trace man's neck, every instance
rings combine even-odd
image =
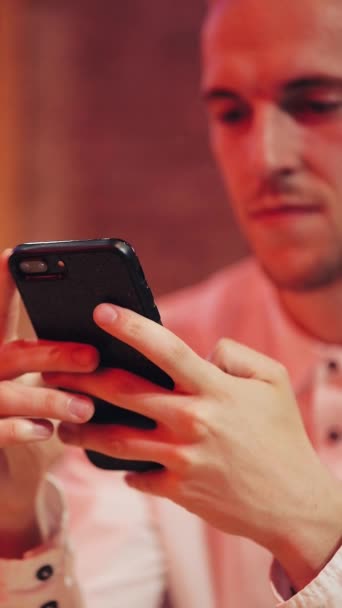
[[[338,283],[315,291],[299,293],[287,291],[279,291],[280,300],[286,312],[297,325],[309,335],[323,342],[342,345],[342,284]]]

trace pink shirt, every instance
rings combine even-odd
[[[148,500],[124,486],[120,474],[99,471],[90,465],[80,451],[72,449],[57,473],[64,487],[70,514],[70,537],[77,558],[74,567],[66,537],[67,524],[60,495],[50,483],[45,490],[45,512],[41,517],[46,543],[20,561],[0,560],[0,605],[4,608],[36,608],[43,606],[102,608],[161,608],[166,587],[172,608],[302,608],[335,608],[342,605],[342,551],[338,552],[316,579],[290,600],[290,585],[280,568],[274,567],[273,580],[283,599],[273,592],[269,577],[272,556],[248,540],[231,537],[212,529],[197,518],[168,501]],[[200,285],[190,288],[164,299],[160,306],[164,324],[171,328],[203,356],[208,356],[218,339],[225,336],[238,340],[283,362],[288,368],[310,436],[321,458],[338,477],[342,474],[342,347],[321,344],[300,333],[283,314],[279,307],[276,294],[253,261],[247,261],[230,269],[222,271]],[[43,581],[36,575],[44,565],[52,566],[53,573]],[[83,604],[78,594],[76,579],[80,584],[84,597]]]
[[[248,260],[219,272],[203,283],[166,297],[161,308],[164,323],[203,356],[207,356],[220,338],[225,336],[235,339],[280,361],[287,367],[301,408],[303,418],[312,441],[321,458],[337,476],[342,476],[342,348],[337,345],[324,345],[304,334],[286,317],[279,305],[277,294],[253,260]],[[214,576],[217,607],[259,608],[270,608],[276,604],[267,579],[273,557],[264,550],[246,539],[235,538],[206,527],[206,532]],[[305,598],[305,606],[311,606],[304,591],[288,604],[301,606],[301,596]],[[290,597],[289,586],[284,590],[284,576],[281,582],[277,576],[278,586],[282,586],[285,598]],[[339,601],[333,605],[342,605],[342,574],[340,570],[341,586],[338,590]],[[342,558],[339,554],[334,564]],[[315,588],[315,584],[311,584],[310,591]],[[324,605],[329,605],[326,598]]]

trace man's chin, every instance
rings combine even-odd
[[[302,269],[292,269],[288,267],[285,269],[277,267],[273,268],[263,262],[259,261],[262,269],[266,275],[277,289],[284,291],[290,291],[298,293],[305,293],[312,292],[332,286],[335,283],[342,281],[342,260],[334,264],[317,265],[313,267]]]

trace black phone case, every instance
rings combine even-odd
[[[92,317],[94,308],[102,302],[113,303],[132,310],[161,324],[159,313],[139,262],[134,250],[127,242],[120,239],[99,239],[84,241],[65,241],[23,244],[16,247],[9,260],[9,266],[37,336],[42,339],[93,344],[100,351],[100,366],[124,369],[146,378],[161,386],[173,390],[173,381],[167,374],[134,349],[107,334],[95,324]],[[91,422],[99,424],[119,424],[145,429],[154,429],[157,423],[149,418],[95,398],[95,413]],[[103,469],[144,471],[161,467],[158,463],[117,459],[87,450],[87,454],[92,463]],[[36,259],[48,262],[49,273],[26,275],[18,265],[24,260]]]

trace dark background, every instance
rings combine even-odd
[[[123,238],[133,243],[144,265],[147,277],[156,295],[196,281],[215,269],[242,256],[246,251],[230,212],[221,181],[210,155],[207,141],[205,109],[200,98],[199,31],[205,8],[203,1],[185,0],[32,0],[22,3],[17,51],[19,64],[21,132],[19,198],[20,211],[24,220],[23,240],[41,240],[113,236]]]

